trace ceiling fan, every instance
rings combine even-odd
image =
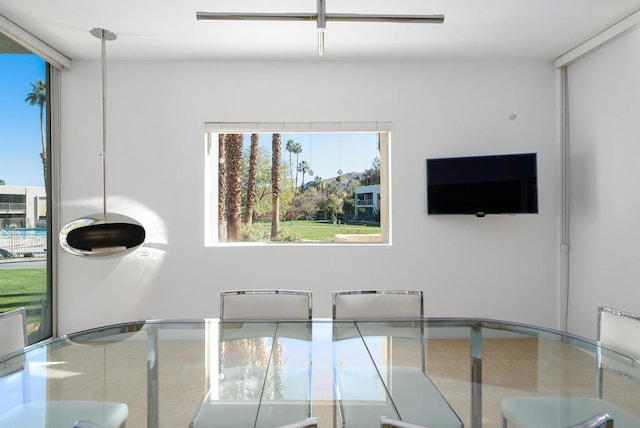
[[[405,23],[444,23],[444,15],[391,15],[369,14],[340,14],[326,13],[326,0],[317,0],[317,13],[236,13],[224,12],[220,13],[212,12],[197,12],[196,15],[197,20],[245,20],[268,21],[317,21],[318,43],[318,55],[324,55],[324,35],[327,21],[358,22],[382,22]]]

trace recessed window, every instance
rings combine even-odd
[[[328,124],[241,124],[213,123],[207,125],[205,140],[206,243],[211,245],[224,243],[309,244],[389,243],[389,166],[390,127],[388,123]]]

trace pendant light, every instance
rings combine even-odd
[[[63,250],[69,253],[80,256],[107,256],[136,248],[144,242],[146,235],[145,230],[140,223],[133,219],[122,214],[107,213],[106,194],[106,41],[111,41],[117,38],[115,34],[107,30],[99,28],[93,28],[90,33],[101,40],[102,90],[102,186],[103,212],[87,215],[72,221],[61,228],[60,237],[60,244]]]

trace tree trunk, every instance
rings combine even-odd
[[[218,134],[218,238],[219,242],[226,242],[227,238],[226,227],[227,229],[226,218],[226,159],[225,134]]]
[[[272,193],[272,215],[271,238],[273,241],[279,233],[280,225],[280,212],[279,208],[280,202],[280,171],[281,139],[281,135],[274,133],[272,137],[272,166],[271,171]]]
[[[255,133],[251,135],[251,140],[249,164],[247,191],[246,204],[244,218],[244,223],[248,225],[252,224],[253,213],[256,195],[256,178],[258,158],[258,147],[259,135]]]
[[[47,175],[47,152],[45,131],[44,118],[44,106],[40,104],[40,125],[41,135],[42,151],[40,155],[43,165],[43,175],[44,181],[45,193],[49,198],[49,189]]]
[[[294,189],[297,189],[298,177],[299,158],[299,152],[296,152],[296,159],[295,178],[295,182]],[[294,191],[295,193],[295,190]]]
[[[226,183],[227,185],[227,207],[228,215],[227,219],[228,241],[239,241],[241,238],[241,196],[242,188],[241,184],[242,176],[242,154],[243,134],[227,134],[225,142],[227,158],[226,157],[227,169]]]
[[[291,183],[292,188],[292,192],[295,192],[294,171],[292,160],[292,150],[294,150],[294,146],[292,143],[291,147],[286,148],[289,152],[289,162]],[[288,141],[294,143],[292,142],[294,141],[290,140]]]

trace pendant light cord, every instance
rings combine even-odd
[[[102,156],[102,186],[103,212],[104,220],[106,221],[107,206],[106,205],[106,44],[105,31],[107,30],[101,29],[101,57],[102,79]]]
[[[106,191],[106,142],[107,138],[106,113],[106,42],[115,40],[117,36],[108,30],[100,28],[94,28],[89,32],[95,37],[101,39],[101,57],[102,91],[102,151],[101,155],[102,159],[102,192],[103,214],[104,220],[106,221],[107,208],[106,199],[107,192]]]

